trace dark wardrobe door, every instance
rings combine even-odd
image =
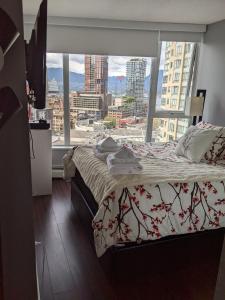
[[[1,245],[1,235],[0,237],[0,300],[3,300],[3,285],[2,270],[2,260]]]

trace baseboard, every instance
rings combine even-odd
[[[63,169],[53,169],[52,172],[52,178],[63,178]]]

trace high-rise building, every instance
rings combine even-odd
[[[85,55],[85,91],[88,92],[94,92],[95,88],[95,79],[94,75],[95,71],[95,56],[91,55]]]
[[[193,43],[177,42],[166,42],[165,47],[165,57],[163,77],[162,90],[160,110],[171,111],[180,111],[184,110],[186,95],[187,97],[187,87],[189,78],[190,70],[190,62],[193,50]],[[170,140],[174,140],[182,136],[188,126],[188,119],[181,119],[171,118],[169,119],[160,119],[159,133],[157,141],[164,142]]]
[[[52,80],[48,81],[47,87],[48,91],[48,94],[59,94],[59,87],[57,81],[53,78]]]
[[[172,110],[176,111],[183,110],[184,108],[185,101],[190,70],[190,62],[193,48],[192,43],[176,42],[166,42],[165,57],[164,68],[162,88],[161,107],[164,110]]]
[[[146,59],[140,58],[134,58],[136,59],[131,59],[127,62],[126,67],[126,79],[127,77],[126,92],[127,96],[135,97],[135,99],[143,99],[144,95],[144,84],[146,73],[146,67],[147,63]]]
[[[85,55],[85,92],[90,92],[98,94],[107,94],[108,86],[108,57],[106,56],[94,55]]]
[[[98,94],[107,94],[108,88],[108,57],[106,56],[95,56],[95,70],[94,74],[95,80],[95,92]]]

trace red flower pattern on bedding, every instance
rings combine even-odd
[[[196,126],[199,128],[217,128],[219,129],[218,133],[213,141],[213,142],[209,150],[205,153],[203,161],[204,161],[210,164],[225,164],[225,128],[212,125],[212,124],[202,121],[203,122],[199,122]]]
[[[189,233],[209,229],[213,229],[225,226],[225,181],[217,181],[215,182],[167,183],[148,185],[140,185],[132,187],[125,187],[111,193],[102,203],[97,214],[94,219],[93,224],[97,255],[101,256],[110,246],[128,242],[136,242],[140,243],[144,240],[154,240],[169,235]]]

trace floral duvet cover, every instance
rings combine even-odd
[[[94,233],[97,255],[101,256],[110,246],[123,243],[132,242],[140,242],[144,240],[152,240],[171,235],[190,233],[210,229],[214,229],[225,226],[225,181],[220,181],[212,182],[176,183],[167,183],[147,185],[140,185],[121,189],[111,192],[109,196],[103,201],[93,222]]]
[[[167,236],[190,233],[211,229],[214,229],[225,226],[225,179],[213,181],[179,182],[167,182],[151,184],[144,184],[119,188],[111,192],[101,203],[93,222],[94,234],[97,256],[103,255],[108,248],[113,245],[119,245],[130,242],[135,242],[140,243],[147,240],[155,240]],[[160,159],[176,160],[180,160],[173,155],[172,147],[158,146],[152,152],[152,146],[150,145],[139,147],[132,145],[126,145],[133,149],[138,155],[151,157],[155,152]],[[168,150],[172,152],[167,156]]]

